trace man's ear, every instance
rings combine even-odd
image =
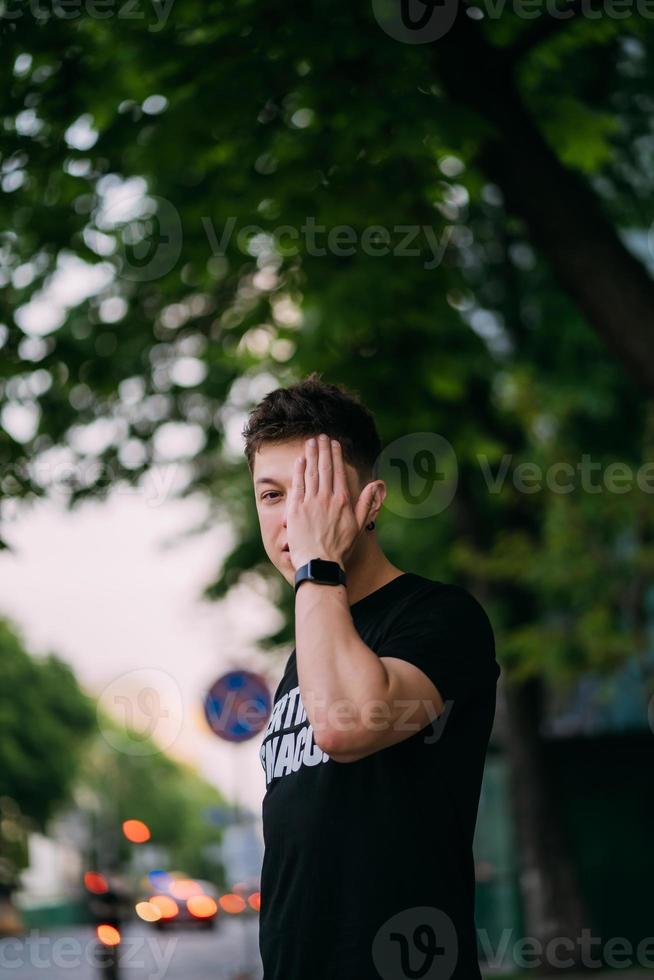
[[[371,509],[369,516],[369,520],[376,520],[378,514],[382,506],[387,493],[387,489],[384,480],[378,480],[374,493],[375,502]]]

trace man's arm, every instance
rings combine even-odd
[[[361,639],[351,617],[345,586],[329,586],[305,581],[297,591],[295,602],[296,657],[300,693],[318,745],[336,762],[352,762],[404,740],[430,724],[444,709],[443,699],[432,681],[416,666],[398,658],[377,656]]]

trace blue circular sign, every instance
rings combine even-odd
[[[214,682],[204,699],[204,712],[209,726],[216,735],[230,742],[243,742],[260,733],[266,724],[271,712],[271,696],[267,683],[261,675],[245,670],[235,670],[224,674]]]

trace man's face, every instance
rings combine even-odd
[[[292,482],[295,459],[305,453],[305,439],[296,439],[279,442],[265,442],[255,454],[253,477],[255,497],[264,548],[270,560],[290,584],[294,584],[295,570],[288,551],[282,550],[287,543],[286,513]],[[350,464],[345,463],[346,476],[352,504],[354,506],[362,489],[357,472]]]

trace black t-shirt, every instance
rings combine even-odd
[[[259,751],[267,786],[262,808],[264,841],[259,938],[265,980],[398,980],[415,976],[427,980],[479,980],[474,914],[475,877],[472,847],[485,756],[495,712],[496,685],[499,674],[492,628],[483,608],[467,590],[407,571],[349,607],[359,637],[378,655],[400,658],[418,666],[436,685],[446,705],[439,719],[397,743],[351,763],[337,763],[317,746],[300,695],[294,649],[274,696],[273,710]]]

